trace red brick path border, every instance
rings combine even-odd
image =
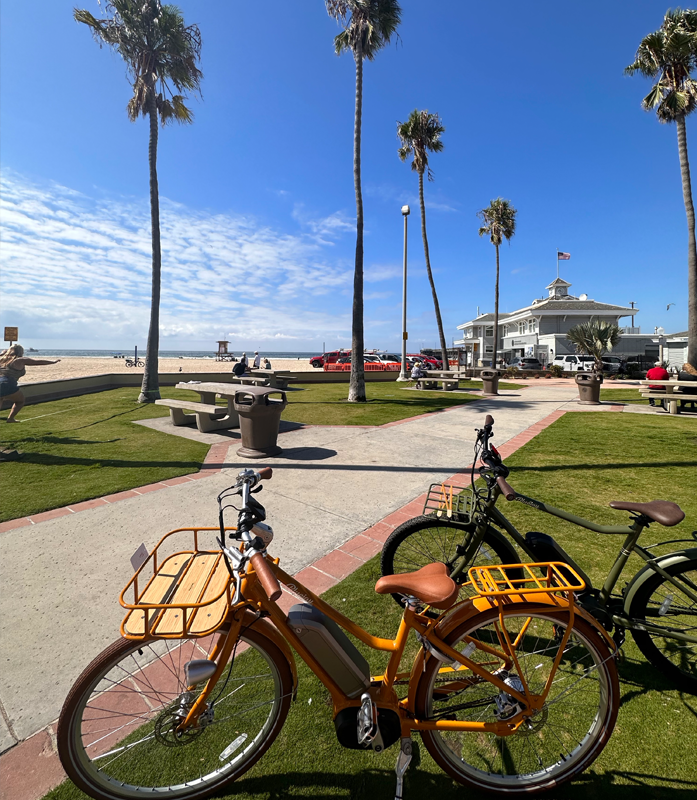
[[[18,744],[0,757],[0,800],[37,800],[66,778],[58,759],[55,741],[56,722]],[[298,572],[297,577],[306,587],[319,594],[334,586],[377,554],[392,531],[405,521],[421,514],[427,495],[423,494]],[[19,522],[12,527],[20,527],[99,505],[184,483],[221,471],[229,444],[212,445],[201,472],[195,475],[177,478],[91,501],[12,522]],[[500,446],[498,450],[505,459],[566,413],[565,411],[555,411]],[[466,468],[443,481],[463,488],[470,485],[470,471]],[[286,610],[298,600],[285,591],[278,605]]]

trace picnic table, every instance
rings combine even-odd
[[[643,397],[661,400],[668,403],[668,409],[670,414],[679,414],[679,401],[683,403],[691,403],[693,408],[697,401],[697,395],[691,392],[683,391],[674,392],[677,388],[679,391],[681,387],[688,387],[697,392],[697,381],[673,380],[666,380],[646,379],[640,381],[640,385],[647,388],[640,390]],[[660,386],[660,390],[650,388]]]
[[[432,388],[434,384],[442,383],[442,390],[447,391],[456,390],[459,386],[459,379],[454,372],[428,371],[426,376],[416,379],[416,386],[421,389]]]
[[[171,421],[174,426],[182,426],[196,423],[198,430],[203,433],[239,427],[239,417],[233,406],[234,396],[237,389],[235,384],[223,383],[181,383],[176,383],[176,388],[181,389],[193,390],[199,394],[199,400],[157,399],[155,403],[169,408]],[[216,405],[216,393],[227,400],[227,406]],[[184,411],[195,412],[189,414]]]
[[[199,431],[204,433],[239,427],[239,417],[234,408],[234,399],[241,385],[267,385],[271,388],[285,388],[280,386],[272,386],[268,382],[268,376],[243,376],[239,378],[234,378],[229,382],[178,382],[175,388],[198,392],[199,400],[157,399],[155,403],[169,408],[171,421],[174,426],[183,426],[195,423]],[[216,404],[216,396],[228,401],[226,406]],[[194,412],[188,414],[184,411]]]

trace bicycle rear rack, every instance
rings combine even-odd
[[[573,593],[586,588],[586,583],[576,571],[564,562],[542,562],[540,563],[485,566],[471,568],[468,572],[473,589],[481,596],[494,599],[498,605],[519,602],[534,602],[536,595],[548,595],[557,605],[568,606],[574,604]],[[508,570],[523,571],[523,577],[513,578],[509,577]]]

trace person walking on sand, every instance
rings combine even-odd
[[[0,410],[6,403],[11,403],[12,407],[6,421],[15,423],[17,415],[25,403],[25,397],[18,385],[18,380],[25,375],[27,366],[52,365],[58,363],[60,359],[53,360],[39,359],[24,357],[24,348],[16,343],[0,354]]]

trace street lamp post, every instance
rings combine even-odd
[[[402,382],[410,380],[407,374],[406,355],[406,351],[408,335],[406,328],[407,326],[407,238],[408,216],[410,213],[410,209],[408,205],[403,205],[401,210],[404,220],[404,235],[403,258],[403,294],[402,317],[402,343],[401,370],[397,380]]]

